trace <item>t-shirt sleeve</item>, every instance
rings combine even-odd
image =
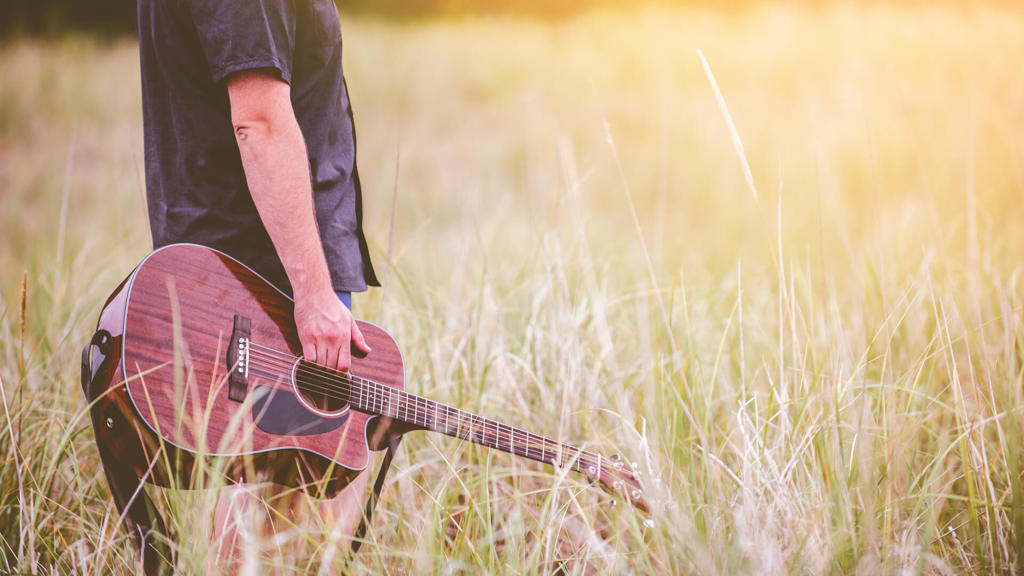
[[[290,83],[295,42],[295,13],[290,7],[290,0],[184,0],[192,19],[213,80],[220,83],[233,73],[251,69],[264,68],[274,69],[284,81]]]

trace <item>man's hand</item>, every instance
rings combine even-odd
[[[292,285],[295,301],[295,323],[305,359],[332,369],[347,371],[351,364],[350,342],[367,354],[370,350],[347,308],[339,300],[332,286],[315,218],[308,158],[304,141],[291,104],[289,85],[268,71],[252,70],[228,77],[227,85],[232,121],[248,185],[255,205]]]
[[[299,298],[296,294],[294,316],[297,330],[305,359],[338,371],[347,372],[351,365],[351,356],[350,343],[364,353],[371,351],[350,312],[333,292],[327,292],[320,295]]]

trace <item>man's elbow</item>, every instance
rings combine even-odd
[[[232,122],[233,130],[236,140],[239,144],[255,142],[270,139],[274,132],[272,124],[268,118],[237,118],[232,117]]]
[[[227,88],[231,110],[231,121],[236,140],[241,144],[275,137],[276,134],[287,131],[294,120],[289,93],[289,86],[283,82],[264,73],[256,72],[247,72],[228,77]]]

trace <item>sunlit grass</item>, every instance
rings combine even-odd
[[[1024,140],[1024,14],[993,9],[847,7],[814,11],[776,7],[733,14],[664,10],[590,14],[558,24],[493,19],[403,24],[344,19],[346,66],[357,118],[367,229],[384,288],[356,298],[357,313],[391,330],[404,350],[409,391],[640,463],[653,506],[653,524],[574,476],[436,435],[412,434],[404,440],[370,537],[352,568],[355,573],[541,573],[892,573],[1012,572],[1024,540],[1022,465]],[[55,44],[20,41],[0,48],[0,370],[4,392],[0,436],[0,573],[135,573],[135,557],[109,498],[77,380],[78,356],[105,296],[149,249],[142,186],[141,121],[136,46],[73,39]],[[328,519],[315,516],[305,527],[251,540],[246,558],[273,571],[337,573],[344,561]],[[214,493],[162,491],[156,493],[175,535],[184,573],[200,573],[220,543],[210,541]],[[697,50],[705,56],[742,144],[743,162]]]

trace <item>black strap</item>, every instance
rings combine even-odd
[[[372,520],[373,513],[383,487],[386,476],[401,440],[401,435],[391,435],[387,448],[374,483],[373,489],[366,502],[364,513],[352,539],[349,559],[354,557],[363,543],[369,524]]]
[[[94,385],[95,376],[100,374],[109,358],[109,354],[113,339],[107,330],[98,330],[82,352],[81,385],[90,404],[91,419],[105,475],[121,520],[141,555],[144,572],[147,576],[159,575],[173,572],[173,550],[167,545],[166,526],[143,487],[159,453],[155,457],[145,475],[139,478],[132,469],[119,464],[116,456],[108,445],[99,439],[116,434],[129,434],[134,433],[120,415],[113,410],[104,413],[97,399],[107,391]],[[103,357],[94,369],[92,351],[95,347]]]

